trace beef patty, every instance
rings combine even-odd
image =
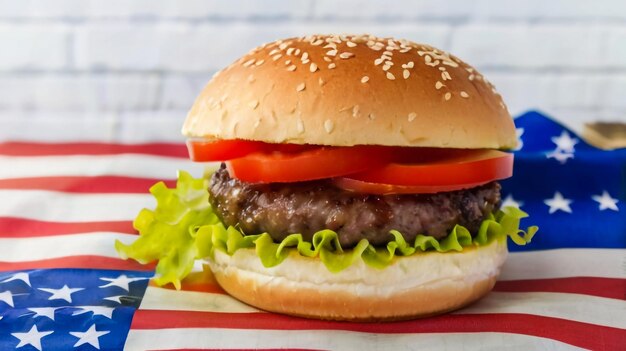
[[[291,233],[301,233],[305,239],[310,241],[314,233],[323,229],[337,231],[342,248],[354,247],[362,238],[367,238],[372,245],[385,245],[392,237],[388,232],[393,229],[398,230],[408,242],[413,242],[417,234],[427,234],[439,239],[445,237],[457,223],[462,225],[475,235],[482,221],[500,205],[500,184],[493,182],[470,189],[432,194],[375,195],[351,192],[335,187],[330,180],[323,180],[293,183],[278,183],[264,184],[248,183],[231,178],[223,163],[222,167],[211,176],[209,189],[211,206],[226,226],[238,226],[245,234],[256,234],[267,232],[277,243]]]

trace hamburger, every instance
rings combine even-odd
[[[407,41],[364,35],[314,35],[275,41],[256,48],[215,75],[198,96],[182,127],[193,160],[219,166],[198,180],[181,171],[176,188],[170,190],[161,182],[150,189],[157,200],[156,210],[142,209],[134,223],[141,236],[132,244],[115,243],[120,254],[146,263],[157,261],[157,284],[173,283],[177,288],[198,259],[207,263],[221,287],[237,299],[264,310],[312,318],[360,321],[396,320],[428,316],[454,310],[478,300],[492,289],[507,254],[507,236],[520,246],[530,241],[537,228],[520,231],[519,222],[526,214],[515,208],[500,209],[501,200],[499,180],[512,176],[513,154],[501,151],[516,146],[515,126],[499,93],[478,71],[454,56],[430,46]]]

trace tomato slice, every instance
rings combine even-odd
[[[396,162],[355,174],[351,174],[349,178],[365,182],[404,186],[441,186],[477,184],[510,177],[513,171],[513,154],[494,150],[478,150],[440,149],[435,152],[436,156],[426,156],[422,153],[415,153],[414,157],[408,155],[402,163]]]
[[[485,184],[488,182],[483,182],[467,184],[439,185],[438,186],[426,185],[415,185],[407,186],[387,184],[367,182],[349,178],[349,176],[333,178],[333,184],[341,189],[354,192],[380,195],[399,194],[420,194],[446,192],[471,188]]]
[[[263,142],[242,140],[234,139],[236,140],[217,140],[213,141],[201,140],[189,140],[186,142],[190,157],[193,161],[223,161],[244,156],[256,151],[263,150],[267,144]]]
[[[276,182],[295,182],[336,177],[381,167],[393,159],[393,148],[389,148],[374,146],[357,146],[353,147],[315,147],[294,153],[277,151],[271,152],[255,152],[241,158],[231,160],[227,165],[231,176],[244,181],[265,183]]]

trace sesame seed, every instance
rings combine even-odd
[[[324,127],[326,131],[326,132],[330,134],[333,130],[334,128],[334,124],[332,120],[327,119],[324,123]]]
[[[307,60],[307,59],[309,55],[306,51],[302,56],[301,59],[303,61]]]
[[[407,63],[407,67],[409,68],[413,68],[414,67],[414,63],[415,62],[411,61]]]
[[[327,83],[323,80],[324,79],[320,77],[318,80],[319,87],[320,86],[326,85],[324,84]]]
[[[294,53],[296,56],[299,56],[301,51],[300,49],[296,49]]]
[[[393,56],[393,53],[390,51],[384,51],[383,53],[384,55]]]
[[[307,64],[311,61],[308,59],[304,60],[302,62],[303,64]]]
[[[357,44],[353,42],[349,41],[345,44],[349,47],[351,47],[351,48],[356,46]]]
[[[322,48],[328,48],[335,49],[337,48],[335,43],[329,43]]]
[[[349,52],[344,52],[340,54],[339,57],[343,59],[347,59],[353,56],[354,56],[354,54]]]
[[[292,54],[295,49],[293,48],[289,48],[286,53],[288,54],[286,55],[292,55]]]
[[[444,60],[441,62],[445,65],[447,65],[453,67],[458,67],[458,64],[456,62],[448,60]]]
[[[384,60],[383,58],[379,58],[375,60],[374,63],[377,66],[381,64]]]
[[[303,121],[300,119],[298,119],[297,122],[297,130],[299,133],[303,133],[304,131],[305,130]]]
[[[442,88],[444,86],[445,86],[442,82],[438,81],[437,81],[435,85],[435,88],[438,90]]]
[[[452,80],[451,76],[450,76],[449,72],[445,71],[441,74],[442,79],[447,80]]]
[[[260,103],[256,100],[252,101],[249,104],[249,105],[252,109],[256,109],[256,108],[259,104]]]
[[[278,54],[272,57],[273,61],[275,61],[281,58],[282,56],[282,54]]]
[[[473,81],[475,76],[473,75],[475,74],[470,74],[468,78],[470,81]]]
[[[285,50],[283,49],[287,48],[288,44],[286,43],[282,43],[279,45],[279,49],[281,50]]]
[[[461,91],[460,94],[460,96],[464,98],[468,98],[469,96],[469,94],[467,92],[463,91]]]
[[[424,58],[426,63],[430,63],[432,61],[432,57],[428,55],[427,54]]]
[[[367,83],[365,82],[369,81],[369,77],[367,76],[363,76],[361,79],[361,83]]]
[[[391,65],[389,65],[385,64],[382,68],[384,71],[388,71],[391,67]]]
[[[275,49],[274,49],[270,51],[269,54],[271,56],[279,52],[281,50]]]
[[[452,93],[448,92],[444,95],[445,100],[447,101],[451,99],[451,94]]]
[[[334,63],[330,63],[328,66],[329,69],[334,69],[336,66],[336,64]]]
[[[368,117],[370,120],[374,120],[375,119],[375,115],[373,113],[369,113],[368,116]]]
[[[357,117],[359,113],[359,105],[355,105],[352,110],[352,115],[353,117]]]
[[[299,84],[296,88],[296,91],[303,91],[305,88],[305,83],[303,83]]]
[[[417,114],[413,112],[412,112],[408,114],[408,121],[411,122],[417,117]]]
[[[408,79],[410,75],[410,72],[406,69],[404,69],[403,72],[403,77],[404,79]]]
[[[287,70],[290,71],[294,71],[296,70],[296,66],[294,65],[292,65],[288,67]]]
[[[332,59],[326,56],[323,57],[324,61],[329,62],[333,61],[332,60]]]
[[[290,65],[291,64],[291,60],[287,60],[286,62],[285,60],[285,65]]]
[[[391,80],[395,80],[395,77],[391,72],[387,72],[386,75],[387,79]]]
[[[312,73],[318,70],[318,68],[316,64],[315,63],[311,63],[310,67],[309,68],[310,72],[312,72]]]
[[[252,65],[256,60],[255,59],[251,59],[247,61],[243,64],[244,67],[248,67]]]
[[[375,45],[370,48],[373,50],[378,51],[382,50],[384,45],[379,45],[381,46]]]
[[[255,65],[258,66],[262,65],[264,62],[264,60],[260,60],[256,62]]]
[[[322,44],[324,41],[321,39],[319,39],[311,43],[311,45],[317,46]]]
[[[444,67],[439,67],[439,70],[442,71],[446,71],[446,68]]]
[[[337,52],[337,50],[335,49],[333,50],[331,50],[326,53],[327,56],[336,56]]]

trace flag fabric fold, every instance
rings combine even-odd
[[[538,112],[528,112],[515,120],[519,142],[515,155],[514,177],[502,182],[503,204],[519,207],[531,215],[521,223],[541,227],[530,245],[513,247],[493,292],[474,305],[447,315],[418,320],[387,323],[350,323],[310,320],[263,312],[229,297],[216,283],[200,263],[178,290],[149,283],[155,265],[122,260],[114,249],[115,239],[128,243],[137,236],[131,221],[142,208],[153,206],[147,187],[163,179],[170,187],[179,168],[200,176],[203,166],[187,161],[184,145],[156,143],[135,145],[72,141],[52,144],[25,142],[0,143],[0,350],[49,350],[296,349],[300,350],[357,349],[365,350],[410,349],[576,349],[617,350],[626,346],[626,159],[626,149],[603,151],[588,144],[573,132]]]

